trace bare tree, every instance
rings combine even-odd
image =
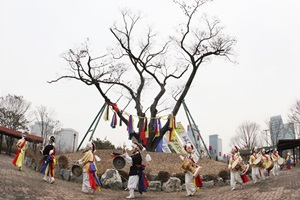
[[[290,112],[288,115],[288,117],[290,122],[294,123],[295,127],[295,131],[297,135],[297,138],[300,138],[300,99],[298,99],[292,107],[291,105]]]
[[[148,115],[148,126],[149,136],[146,148],[151,151],[155,150],[159,140],[155,135],[155,130],[154,125],[161,111],[168,110],[170,114],[167,121],[162,127],[159,133],[162,137],[170,128],[170,122],[177,113],[191,86],[196,77],[197,72],[201,65],[214,57],[223,57],[230,61],[236,40],[222,33],[223,29],[218,20],[209,21],[207,17],[204,18],[204,27],[200,26],[200,22],[192,19],[197,19],[197,12],[203,4],[209,0],[193,0],[193,3],[189,5],[182,1],[174,1],[180,8],[183,12],[186,18],[186,22],[180,28],[179,36],[170,36],[168,41],[162,42],[157,40],[157,36],[149,26],[143,35],[139,28],[139,23],[142,19],[139,14],[134,14],[128,10],[122,10],[122,25],[115,24],[109,29],[117,42],[117,46],[113,48],[106,54],[102,56],[92,56],[86,42],[80,49],[70,49],[64,57],[70,67],[71,74],[62,76],[48,83],[56,82],[62,79],[74,79],[82,82],[88,85],[95,86],[108,105],[112,106],[114,110],[123,122],[127,125],[128,121],[126,114],[116,104],[116,100],[111,100],[114,94],[119,91],[123,91],[122,95],[126,96],[129,102],[133,102],[138,118],[138,131],[133,131],[130,135],[130,140],[133,136],[140,141],[146,140],[140,136],[144,126],[146,115]],[[179,81],[184,82],[176,88],[171,88]],[[116,92],[112,94],[112,90]]]
[[[28,102],[22,97],[24,96],[10,95],[10,94],[4,97],[0,97],[0,125],[4,126],[10,129],[28,131],[28,124],[29,122],[26,115],[31,105],[32,104]],[[11,147],[14,141],[13,137],[5,136],[7,147],[9,154],[11,151]]]
[[[10,94],[5,97],[0,97],[0,123],[8,128],[15,130],[21,129],[22,130],[28,130],[28,125],[29,121],[27,119],[26,113],[27,113],[31,105],[31,103],[27,102],[22,96],[12,95],[11,96]]]
[[[37,107],[35,112],[34,113],[36,121],[36,124],[38,124],[40,131],[40,136],[44,138],[44,142],[43,144],[44,146],[47,141],[47,138],[51,135],[56,134],[60,131],[61,127],[61,123],[57,120],[55,118],[55,112],[52,110],[42,105]]]
[[[259,140],[260,127],[257,123],[248,121],[246,121],[239,125],[236,131],[236,133],[230,140],[230,144],[231,146],[235,146],[235,145],[242,149],[251,149],[256,146],[260,146],[261,144]]]
[[[270,122],[267,118],[264,122],[266,127],[267,128],[263,128],[261,132],[261,135],[260,140],[262,145],[271,146],[272,144],[271,134],[270,130],[271,130],[270,126]]]

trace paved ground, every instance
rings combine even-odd
[[[64,199],[68,200],[79,199],[100,199],[109,200],[124,199],[128,195],[128,191],[115,191],[107,189],[103,189],[99,192],[92,195],[88,195],[81,193],[81,184],[64,181],[56,179],[56,183],[52,184],[47,183],[42,180],[43,176],[42,174],[31,169],[25,167],[22,171],[18,171],[11,163],[13,158],[2,154],[0,157],[0,200],[19,200],[24,199],[37,200]],[[214,187],[210,189],[204,188],[198,191],[194,197],[185,197],[185,191],[176,193],[154,192],[150,191],[142,195],[136,194],[136,199],[147,199],[145,200],[161,199],[165,200],[172,199],[191,199],[224,200],[228,199],[233,200],[249,199],[262,200],[274,200],[278,199],[291,200],[300,199],[300,167],[296,167],[291,170],[282,170],[277,177],[270,176],[264,181],[257,184],[253,184],[252,181],[244,185],[243,189],[237,189],[231,192],[229,186],[218,187]]]

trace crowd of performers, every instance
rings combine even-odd
[[[248,162],[244,162],[242,157],[240,156],[239,149],[235,146],[231,152],[231,156],[229,160],[228,168],[230,171],[230,182],[231,190],[236,190],[236,183],[240,184],[240,188],[242,188],[243,184],[249,181],[248,177],[246,174],[250,166],[251,168],[251,175],[254,185],[258,182],[263,181],[272,173],[273,176],[278,176],[279,174],[280,166],[285,164],[286,169],[292,169],[291,164],[292,165],[291,161],[290,152],[287,153],[286,160],[280,157],[276,148],[272,150],[270,155],[266,153],[265,149],[261,149],[259,152],[257,147],[253,148]]]
[[[269,156],[263,148],[260,152],[257,147],[253,148],[248,162],[244,162],[239,152],[238,148],[234,146],[231,151],[231,154],[228,165],[228,169],[230,172],[230,184],[231,190],[235,190],[238,183],[241,189],[243,184],[248,182],[249,180],[246,173],[251,166],[251,176],[254,184],[266,178],[266,175],[270,175],[271,171],[274,176],[278,176],[281,164],[285,163],[288,170],[292,168],[291,156],[288,151],[286,159],[279,157],[276,147]],[[129,176],[127,188],[129,190],[129,194],[126,198],[130,199],[135,198],[135,189],[141,194],[147,191],[148,186],[148,180],[144,173],[145,168],[141,154],[144,148],[139,142],[133,142],[131,152],[129,155],[124,147],[122,154],[126,162],[130,164]],[[92,194],[97,190],[99,191],[102,185],[97,175],[97,168],[96,161],[100,161],[100,159],[95,153],[96,150],[94,142],[89,141],[86,146],[83,157],[76,162],[82,167],[83,180],[82,181],[82,193]],[[199,160],[199,156],[195,154],[193,145],[191,143],[187,143],[184,148],[187,153],[185,157],[180,155],[180,159],[184,162],[181,166],[185,174],[185,178],[186,196],[193,196],[200,187],[202,187],[202,181],[200,177],[200,171],[201,167],[197,164]],[[43,156],[40,172],[44,174],[43,180],[52,184],[55,182],[54,175],[54,167],[56,164],[55,152],[56,152],[54,136],[50,136],[47,144],[41,152]],[[22,169],[22,165],[25,152],[28,146],[24,133],[22,137],[17,143],[17,152],[12,162],[14,166],[17,166],[20,172]]]

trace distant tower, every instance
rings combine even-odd
[[[218,160],[223,160],[222,145],[222,139],[219,138],[217,134],[212,134],[214,135],[209,135],[209,145],[211,149],[210,152],[211,150],[212,155],[215,155],[213,156],[218,157]]]
[[[284,124],[282,119],[281,115],[277,115],[270,118],[269,127],[270,125],[270,130],[272,145],[276,145],[280,139],[295,139],[296,137],[294,125],[295,124],[291,123]]]
[[[75,152],[77,148],[78,144],[79,133],[73,129],[71,128],[62,128],[58,133],[56,136],[56,140],[55,142],[57,146],[59,151],[62,152]]]

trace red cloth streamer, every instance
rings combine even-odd
[[[119,112],[119,109],[116,103],[110,103],[109,106],[113,106],[112,107],[115,112]]]
[[[143,141],[143,145],[145,146],[147,145],[149,136],[147,126],[148,126],[147,119],[146,117],[144,120],[144,121],[142,129],[140,135],[141,133],[140,137]]]

